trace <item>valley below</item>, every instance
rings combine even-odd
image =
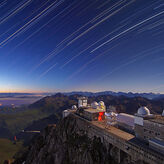
[[[21,98],[14,97],[10,98],[6,97],[8,98],[0,98],[0,105],[3,106],[13,106],[18,107],[24,105],[28,105],[33,103],[39,100],[40,99],[42,98],[40,97],[29,97],[23,98],[19,97]]]

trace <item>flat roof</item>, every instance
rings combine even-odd
[[[155,115],[155,117],[150,119],[147,120],[157,123],[162,124],[164,125],[164,116],[159,115]]]
[[[89,121],[84,118],[81,117],[75,114],[74,115],[74,116],[86,121],[87,122],[100,128],[101,129],[102,129],[110,133],[111,134],[112,134],[122,139],[127,141],[132,139],[136,137],[135,136],[120,129],[114,127],[108,124],[108,127],[107,124],[106,120],[98,121]]]
[[[144,141],[137,138],[133,135],[117,128],[112,126],[108,126],[110,127],[106,128],[106,122],[105,120],[101,121],[90,121],[92,122],[85,120],[87,119],[82,118],[79,116],[75,115],[75,116],[88,122],[91,124],[92,124],[102,129],[103,129],[111,134],[113,134],[113,135],[118,137],[126,141],[127,141],[127,142],[142,148],[149,152],[149,151],[154,153],[158,156],[162,157],[163,159],[163,155],[160,153],[151,148],[144,142],[142,142]]]
[[[104,111],[102,110],[90,108],[86,109],[83,110],[86,111],[90,113],[94,113],[105,112],[105,109]]]
[[[135,136],[122,130],[115,127],[109,125],[109,126],[106,125],[106,121],[105,120],[103,121],[92,121],[91,123],[103,129],[104,129],[110,133],[114,135],[119,137],[120,138],[121,138],[127,141],[133,139]]]

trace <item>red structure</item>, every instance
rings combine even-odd
[[[105,119],[105,112],[99,112],[98,121],[101,121]]]

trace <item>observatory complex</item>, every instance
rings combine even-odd
[[[124,113],[117,113],[112,111],[106,110],[106,107],[103,101],[98,102],[93,102],[90,104],[87,103],[87,97],[78,97],[78,107],[75,105],[72,106],[72,109],[70,109],[63,111],[63,116],[64,118],[68,116],[76,118],[80,124],[80,128],[86,132],[92,138],[95,136],[101,138],[102,142],[112,145],[111,154],[115,149],[119,149],[119,157],[117,160],[119,164],[121,162],[122,158],[127,157],[127,164],[130,160],[130,162],[142,161],[147,164],[164,164],[164,112],[160,115],[155,115],[150,113],[149,109],[146,107],[140,107],[136,113],[136,114],[132,115]]]

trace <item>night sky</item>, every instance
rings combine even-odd
[[[164,0],[69,0],[0,0],[0,92],[41,92],[72,91],[103,91],[105,90],[130,92],[157,92],[164,93]]]

